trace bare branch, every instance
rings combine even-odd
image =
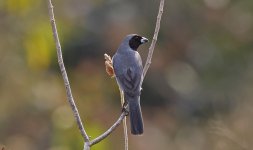
[[[159,10],[157,18],[156,25],[153,37],[152,42],[149,48],[149,52],[147,58],[143,71],[143,77],[142,82],[144,79],[146,74],[149,67],[150,66],[153,53],[157,40],[158,35],[160,28],[160,23],[163,12],[164,4],[164,0],[161,0],[160,3]]]
[[[123,111],[118,120],[105,132],[101,135],[90,142],[90,146],[91,146],[98,143],[104,139],[112,133],[120,124],[123,120],[127,114],[127,112]]]
[[[58,62],[61,72],[64,81],[67,97],[68,101],[71,107],[78,126],[82,136],[84,138],[85,144],[86,146],[88,142],[89,144],[89,138],[83,126],[78,110],[75,104],[74,98],[73,98],[70,85],[67,74],[64,64],[63,60],[61,47],[58,35],[57,30],[56,24],[54,16],[53,7],[51,0],[48,0],[48,6],[50,19],[52,28],[53,36],[55,41],[57,52]]]
[[[126,116],[123,120],[123,124],[124,136],[124,143],[125,145],[124,144],[125,150],[128,150],[128,136],[127,123]]]
[[[127,123],[126,116],[123,120],[123,124],[124,136],[124,142],[125,146],[124,144],[125,150],[128,150],[128,134],[127,127]],[[124,101],[125,103],[124,96],[124,92],[119,88],[121,99],[121,104],[124,108]]]

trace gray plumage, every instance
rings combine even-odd
[[[120,88],[124,93],[124,98],[127,103],[129,107],[129,111],[131,128],[131,133],[135,135],[138,135],[143,133],[143,124],[140,104],[141,84],[141,83],[143,76],[143,69],[141,57],[137,51],[138,47],[142,44],[147,42],[148,40],[145,38],[135,34],[129,34],[131,35],[127,35],[120,45],[117,51],[113,57],[113,65],[116,77],[117,82]]]

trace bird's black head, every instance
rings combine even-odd
[[[132,35],[129,41],[129,44],[130,48],[136,51],[137,51],[137,50],[140,45],[145,43],[148,42],[148,39],[144,37],[137,35]]]

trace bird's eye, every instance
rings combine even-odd
[[[135,35],[134,40],[138,41],[140,39],[138,38],[140,37],[136,36]]]

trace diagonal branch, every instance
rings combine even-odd
[[[159,11],[157,17],[156,25],[153,38],[152,41],[152,42],[149,48],[149,52],[147,58],[143,71],[143,77],[142,81],[143,81],[148,70],[151,63],[151,61],[153,54],[154,50],[157,40],[158,35],[160,28],[160,23],[163,12],[164,4],[164,0],[161,0],[160,3],[159,7]]]
[[[58,62],[61,72],[64,81],[67,97],[68,101],[74,114],[74,116],[76,120],[77,124],[82,136],[84,139],[85,143],[89,143],[89,138],[83,126],[78,110],[75,104],[74,98],[73,98],[70,85],[67,74],[64,64],[63,60],[61,47],[58,35],[57,30],[56,24],[54,16],[53,7],[51,0],[48,0],[48,6],[50,19],[52,28],[53,36],[55,41],[57,52]]]
[[[127,112],[123,111],[118,120],[105,132],[101,135],[90,142],[90,146],[94,145],[98,143],[104,139],[112,133],[120,124],[123,120],[127,114]]]

